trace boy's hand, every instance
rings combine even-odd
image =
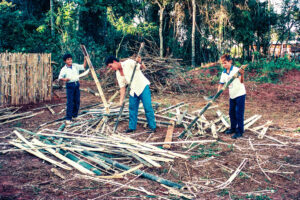
[[[61,78],[60,80],[67,82],[71,80],[68,78]]]
[[[136,59],[136,62],[141,63],[141,57],[139,55]]]
[[[239,69],[239,73],[242,75],[244,75],[244,69]]]

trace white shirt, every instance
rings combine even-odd
[[[140,68],[140,64],[137,64],[137,65],[133,80],[132,79],[130,94],[132,96],[134,96],[134,93],[138,96],[142,93],[145,87],[150,84],[149,80],[145,77]],[[121,63],[121,65],[123,69],[124,76],[121,76],[120,71],[116,71],[116,75],[118,83],[120,88],[124,87],[131,82],[130,81],[136,62],[136,61],[129,59]]]
[[[246,93],[245,87],[243,83],[241,83],[239,78],[235,78],[233,82],[229,85],[229,95],[231,99],[233,99],[240,96],[245,95]],[[222,72],[220,80],[220,84],[224,84],[228,82],[233,76],[235,74],[239,71],[239,68],[232,65],[230,69],[229,73],[227,73],[227,69],[226,69]]]
[[[84,69],[83,65],[78,64],[74,63],[72,63],[72,67],[69,67],[66,65],[62,68],[59,75],[59,79],[63,78],[67,78],[71,80],[69,81],[68,82],[68,83],[73,82],[75,82],[79,80],[79,71],[85,70]]]

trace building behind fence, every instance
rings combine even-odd
[[[10,53],[0,53],[0,105],[18,105],[23,104],[36,103],[48,100],[51,100],[52,92],[52,77],[51,58],[51,54],[32,54]]]

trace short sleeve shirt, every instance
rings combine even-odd
[[[240,96],[245,95],[246,93],[245,87],[243,83],[241,83],[239,78],[236,78],[229,86],[229,95],[231,99],[233,99]],[[226,84],[237,72],[238,74],[239,68],[232,65],[228,74],[226,69],[222,72],[220,80],[220,84]]]
[[[149,80],[145,77],[140,68],[140,64],[137,64],[137,65],[134,77],[132,81],[131,86],[130,95],[133,96],[134,96],[135,93],[138,96],[142,93],[145,87],[150,84]],[[121,76],[121,73],[118,71],[116,71],[116,75],[118,83],[120,88],[124,87],[128,84],[129,84],[134,68],[137,62],[131,59],[129,59],[121,63],[121,65],[123,70],[124,76]]]
[[[75,82],[79,80],[79,72],[84,70],[84,69],[83,65],[77,64],[78,63],[73,63],[70,67],[66,65],[62,68],[59,75],[59,79],[63,78],[67,78],[70,79],[69,83],[71,82]]]

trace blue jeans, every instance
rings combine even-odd
[[[77,117],[80,105],[80,91],[79,89],[80,85],[78,81],[76,82],[66,83],[67,101],[66,119],[69,120],[73,119],[71,118],[73,117]]]
[[[234,99],[230,99],[230,104],[229,113],[231,124],[231,129],[237,133],[238,134],[243,134],[244,132],[244,117],[245,105],[245,101],[246,95],[242,95],[242,96],[237,97]]]
[[[147,119],[148,124],[150,129],[156,129],[156,125],[154,113],[151,102],[151,94],[150,89],[148,84],[144,89],[142,93],[138,96],[135,93],[134,96],[132,96],[130,94],[129,101],[129,129],[136,130],[137,123],[138,109],[140,101],[141,100],[143,104],[145,112],[145,115]]]

